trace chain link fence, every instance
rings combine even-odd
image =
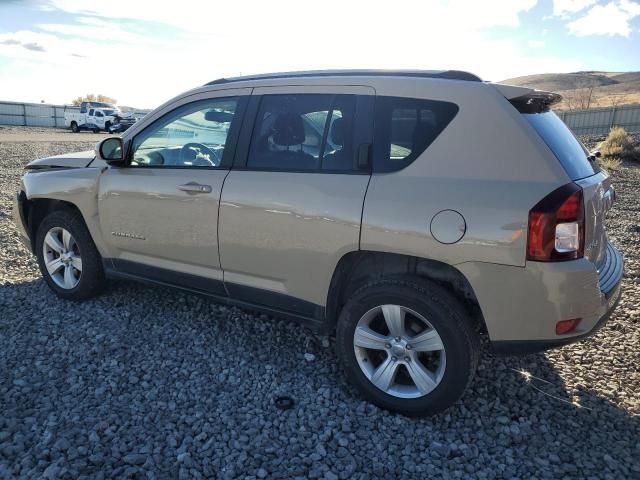
[[[612,127],[618,126],[622,127],[628,132],[640,132],[640,105],[626,105],[606,108],[594,108],[585,110],[569,111],[562,111],[556,112],[569,128],[577,135],[606,135]]]
[[[65,105],[42,104],[0,101],[0,125],[26,126],[49,127],[65,128],[64,117],[65,112],[80,112],[80,107]],[[132,113],[137,117],[142,117],[148,113],[143,111],[136,111]]]

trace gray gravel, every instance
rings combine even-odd
[[[92,143],[3,143],[0,135],[0,369],[0,478],[224,478],[611,478],[640,478],[640,214],[640,169],[627,166],[615,175],[619,202],[608,220],[610,236],[626,253],[627,265],[621,304],[611,321],[590,340],[547,353],[515,358],[497,358],[485,347],[475,382],[460,403],[443,414],[427,419],[410,419],[381,410],[360,400],[342,379],[336,364],[332,339],[317,338],[298,325],[218,305],[208,299],[127,282],[113,282],[102,297],[79,305],[57,299],[45,286],[30,255],[20,246],[10,215],[12,196],[18,185],[22,165],[35,157],[93,147]],[[289,395],[296,401],[293,408],[282,412],[273,406],[273,396]]]

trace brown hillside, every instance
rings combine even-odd
[[[563,100],[556,109],[578,109],[588,107],[604,107],[627,104],[635,104],[640,103],[640,72],[576,72],[574,73],[544,74],[530,75],[508,79],[498,82],[501,83],[522,86],[560,93],[563,97]]]

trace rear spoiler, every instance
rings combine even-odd
[[[561,95],[555,93],[523,87],[500,84],[491,84],[521,113],[542,113],[548,111],[552,105],[559,103],[562,99]]]

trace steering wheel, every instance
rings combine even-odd
[[[193,142],[183,145],[180,151],[179,158],[180,164],[185,165],[189,162],[193,165],[202,166],[219,166],[221,161],[221,151],[211,149],[211,148],[199,143]]]

